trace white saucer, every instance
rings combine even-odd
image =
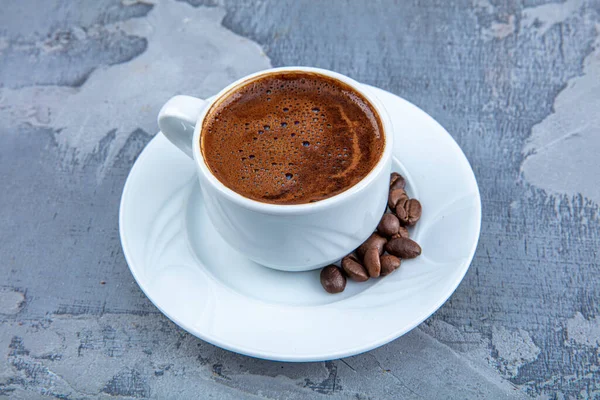
[[[423,206],[423,216],[411,235],[422,247],[423,253],[418,259],[404,261],[399,270],[386,277],[362,283],[348,282],[346,290],[337,296],[326,293],[319,283],[319,271],[299,272],[282,272],[269,269],[249,261],[226,244],[212,227],[205,212],[193,163],[160,133],[145,148],[133,167],[125,184],[120,207],[120,234],[125,256],[135,279],[148,298],[168,317],[184,329],[198,337],[220,347],[250,356],[283,361],[319,361],[351,356],[385,344],[411,330],[438,309],[454,291],[464,276],[474,255],[480,231],[481,213],[480,197],[475,177],[465,156],[449,134],[436,121],[411,103],[380,89],[369,87],[382,101],[389,112],[396,132],[393,168],[407,178],[409,196],[418,198]]]

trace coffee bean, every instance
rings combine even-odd
[[[406,202],[399,202],[396,207],[395,209],[395,213],[401,225],[407,225],[408,221],[408,214],[404,206]]]
[[[408,197],[404,189],[394,189],[389,192],[388,201],[388,207],[393,211],[396,207],[399,202],[408,199]]]
[[[408,238],[398,237],[400,238],[393,238],[386,244],[385,249],[388,253],[403,259],[409,259],[414,258],[421,254],[421,247],[414,241]]]
[[[377,227],[377,231],[384,236],[390,237],[398,233],[398,229],[400,228],[400,223],[398,219],[395,215],[387,213],[389,214],[384,214],[380,222]]]
[[[407,225],[412,226],[416,224],[420,218],[422,213],[422,207],[419,201],[415,199],[411,199],[405,202],[404,207],[407,213]]]
[[[359,263],[357,259],[350,255],[343,258],[341,262],[342,269],[345,271],[349,278],[355,281],[359,282],[363,282],[369,279],[367,271],[363,265]]]
[[[386,244],[388,240],[381,236],[376,233],[374,233],[355,251],[360,259],[363,259],[366,252],[369,248],[377,248],[380,255],[383,254],[385,244]]]
[[[376,248],[370,248],[365,253],[363,262],[368,272],[370,277],[374,278],[379,277],[381,271],[380,254]]]
[[[390,187],[397,181],[400,179],[404,182],[404,178],[400,174],[396,172],[392,172],[390,175]]]
[[[381,256],[380,260],[381,266],[381,276],[386,276],[393,272],[400,267],[401,261],[398,257],[388,254],[384,254],[386,255]]]
[[[390,190],[397,189],[404,189],[406,184],[405,180],[401,175],[396,173],[392,173],[390,180]]]
[[[406,227],[402,226],[400,226],[398,230],[398,233],[392,236],[392,238],[400,237],[409,238],[409,233]]]
[[[346,279],[339,268],[334,265],[330,265],[322,269],[320,276],[320,280],[323,287],[326,291],[333,294],[342,292],[345,288],[346,284]]]

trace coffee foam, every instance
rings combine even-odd
[[[214,175],[225,185],[243,196],[263,202],[279,204],[301,204],[325,199],[348,189],[367,175],[380,159],[385,141],[378,116],[368,101],[346,84],[318,74],[281,72],[260,77],[237,88],[209,110],[202,128],[201,147],[206,164]]]

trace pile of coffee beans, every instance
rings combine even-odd
[[[401,259],[411,259],[421,255],[421,247],[409,237],[408,227],[412,227],[420,220],[422,209],[419,200],[409,198],[405,191],[405,180],[400,174],[393,172],[390,178],[390,188],[388,198],[388,205],[390,212],[384,214],[374,233],[360,246],[351,254],[341,259],[341,268],[332,264],[322,269],[320,276],[321,284],[328,293],[340,293],[345,289],[347,277],[357,282],[363,282],[369,279],[389,275],[401,266]]]

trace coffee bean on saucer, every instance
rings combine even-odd
[[[390,237],[398,233],[398,229],[400,228],[400,223],[398,219],[395,215],[387,213],[389,214],[384,214],[382,218],[377,227],[377,231],[384,236]]]
[[[408,214],[404,206],[406,202],[399,202],[396,207],[395,209],[395,213],[400,223],[400,224],[404,226],[408,224]]]
[[[346,284],[346,278],[342,273],[341,269],[334,265],[330,265],[322,269],[320,276],[320,280],[323,287],[326,291],[333,294],[342,292],[345,288]]]
[[[394,171],[391,175],[390,182],[390,190],[397,189],[404,189],[406,183],[404,178],[399,174],[395,172]]]
[[[399,202],[404,201],[408,199],[408,197],[404,189],[394,189],[389,192],[388,201],[388,207],[393,211],[396,207]]]
[[[399,226],[398,233],[397,233],[391,237],[394,238],[401,237],[408,238],[409,238],[409,233],[407,228],[403,226]]]
[[[356,251],[357,254],[360,259],[363,259],[365,254],[368,249],[373,247],[377,249],[380,256],[384,251],[384,247],[388,240],[374,232]]]
[[[422,213],[422,207],[419,201],[415,199],[409,199],[404,205],[404,209],[406,210],[407,216],[407,225],[412,226],[416,224],[420,218]]]
[[[354,257],[354,256],[350,255],[343,258],[341,262],[342,268],[349,278],[357,282],[363,282],[369,279],[369,276],[364,266]]]
[[[390,181],[389,185],[392,186],[396,181],[397,180],[402,177],[399,173],[395,172],[392,172],[390,175]]]
[[[364,256],[363,263],[369,274],[370,278],[375,278],[379,277],[381,271],[380,254],[376,248],[371,248],[366,251]]]
[[[398,257],[388,254],[384,254],[386,255],[381,256],[380,260],[381,266],[381,276],[386,276],[393,272],[400,267],[401,261]]]
[[[386,245],[385,250],[389,253],[403,259],[409,259],[414,258],[421,254],[421,247],[414,241],[408,238],[399,237],[391,239]]]

